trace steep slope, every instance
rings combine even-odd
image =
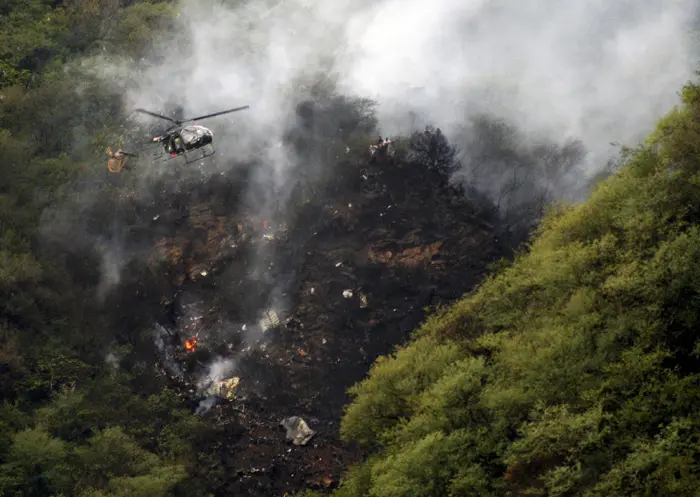
[[[205,476],[212,492],[223,495],[277,495],[302,488],[335,487],[346,467],[361,455],[354,447],[338,441],[339,423],[349,386],[362,379],[373,361],[407,339],[409,333],[424,319],[425,309],[456,300],[482,277],[489,263],[507,254],[508,248],[498,240],[496,229],[462,193],[449,186],[444,172],[435,171],[401,153],[369,164],[362,151],[343,160],[328,182],[298,191],[288,207],[263,219],[256,215],[256,204],[244,201],[251,170],[241,169],[192,182],[180,183],[171,178],[160,179],[149,190],[153,198],[115,187],[113,225],[92,227],[97,232],[118,233],[119,246],[128,260],[119,281],[104,290],[105,318],[120,344],[133,351],[120,361],[126,370],[141,370],[154,363],[193,411],[218,424],[218,434],[200,449],[222,465],[194,467],[191,471]],[[316,434],[306,445],[290,445],[280,422],[291,416],[300,416]],[[211,395],[211,381],[239,378],[233,395]],[[102,265],[119,265],[119,253],[105,249]]]
[[[700,88],[689,84],[682,92],[683,107],[664,118],[646,145],[625,153],[623,169],[602,183],[584,205],[549,214],[530,250],[483,283],[478,290],[420,328],[411,344],[374,364],[370,377],[352,388],[354,398],[342,422],[343,437],[383,448],[357,471],[336,495],[427,496],[468,495],[696,495],[698,484],[698,439],[700,375],[697,364],[698,283],[700,235],[700,175],[699,148]]]

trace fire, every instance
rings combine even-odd
[[[193,352],[197,343],[197,339],[196,338],[192,338],[187,340],[186,340],[184,344],[186,350],[190,352]]]

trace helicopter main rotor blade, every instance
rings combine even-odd
[[[134,110],[136,112],[144,113],[145,114],[162,119],[167,120],[177,125],[181,124],[181,121],[177,121],[171,118],[143,109],[139,108]]]
[[[180,124],[187,122],[194,121],[217,116],[242,110],[249,109],[249,104],[244,106],[235,108],[214,113],[196,117],[182,121]]]

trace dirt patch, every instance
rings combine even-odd
[[[413,268],[417,268],[418,266],[430,264],[440,253],[442,242],[436,242],[430,245],[407,248],[396,252],[389,250],[382,251],[372,248],[369,249],[368,259],[372,262],[377,262],[385,264],[390,264],[394,263]]]

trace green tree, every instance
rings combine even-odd
[[[643,145],[622,151],[620,169],[597,185],[588,201],[578,206],[560,206],[550,210],[526,251],[519,254],[513,264],[501,265],[473,292],[451,308],[429,319],[416,333],[412,343],[377,361],[368,378],[349,390],[355,400],[348,406],[341,429],[344,438],[366,444],[376,454],[348,477],[337,496],[429,495],[434,496],[479,495],[696,495],[698,469],[695,435],[700,392],[700,371],[697,366],[700,283],[700,140],[700,87],[690,83],[682,91],[682,105],[665,117]]]

